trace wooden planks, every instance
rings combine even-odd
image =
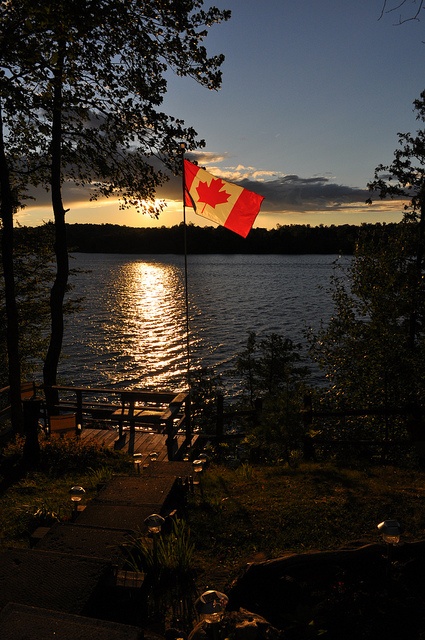
[[[147,457],[154,452],[158,453],[157,461],[168,461],[168,456],[166,441],[166,436],[154,432],[134,431],[135,432],[125,431],[124,437],[120,439],[117,431],[113,430],[89,429],[83,429],[80,437],[83,442],[96,442],[101,446],[120,450],[131,455],[139,453]],[[183,434],[179,434],[175,437],[178,452],[184,449],[187,437]],[[197,436],[192,437],[191,446],[194,446]]]

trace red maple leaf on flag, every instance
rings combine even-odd
[[[204,210],[206,205],[208,205],[214,208],[218,205],[226,203],[231,196],[224,190],[222,190],[225,184],[220,178],[213,178],[209,184],[206,182],[200,181],[198,186],[196,188],[199,197],[197,202],[204,203]]]

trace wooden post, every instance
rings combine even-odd
[[[44,391],[46,403],[46,408],[48,416],[57,414],[59,410],[58,408],[59,400],[59,390],[55,387],[51,387],[44,385]]]
[[[121,393],[120,395],[121,403],[121,416],[119,419],[119,439],[121,440],[123,437],[123,425],[125,410],[125,394]]]
[[[168,419],[165,424],[166,440],[166,444],[168,461],[172,461],[175,459],[178,447],[174,426],[172,418]]]
[[[77,388],[76,392],[77,406],[76,413],[76,417],[77,427],[77,429],[79,424],[81,429],[82,429],[83,424],[82,399],[82,390]]]
[[[186,438],[186,443],[190,446],[192,439],[192,435],[191,412],[191,404],[190,393],[188,393],[187,398],[185,402],[184,409],[185,416]]]
[[[23,409],[24,425],[25,441],[23,449],[23,456],[24,464],[30,467],[36,467],[39,461],[40,455],[40,447],[38,439],[38,421],[40,416],[41,402],[39,399],[27,399],[22,402]]]
[[[128,417],[130,429],[130,437],[132,436],[134,439],[135,433],[135,424],[134,417],[135,399],[132,397],[130,397],[129,408],[128,413]]]

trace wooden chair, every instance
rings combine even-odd
[[[49,433],[50,437],[58,437],[62,438],[67,437],[77,437],[78,433],[77,428],[77,422],[76,413],[70,414],[53,415],[49,416]]]
[[[21,401],[33,399],[36,395],[36,389],[35,382],[23,382],[25,383],[21,383]]]
[[[113,412],[112,419],[117,421],[119,425],[119,437],[123,438],[123,428],[124,422],[130,425],[130,429],[134,429],[135,423],[157,428],[161,425],[164,408],[163,404],[158,401],[155,407],[155,400],[158,400],[157,395],[147,392],[134,393],[130,392],[125,392],[121,394],[121,408]],[[138,401],[146,406],[141,407],[137,406]]]

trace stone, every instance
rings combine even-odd
[[[213,625],[202,620],[194,627],[189,636],[188,640],[210,640],[213,638],[219,638],[224,640],[226,638],[235,638],[235,640],[278,640],[283,637],[281,632],[270,624],[266,619],[261,616],[241,608],[239,611],[235,611],[225,612],[223,618],[220,622]]]

